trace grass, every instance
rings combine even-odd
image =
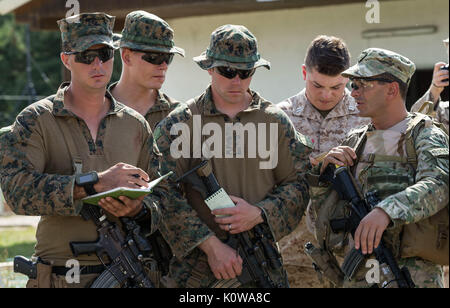
[[[34,251],[34,247],[36,242],[35,235],[36,229],[33,227],[28,227],[24,228],[10,228],[0,229],[0,262],[12,261],[12,258],[17,255],[22,255],[26,257],[31,257]]]

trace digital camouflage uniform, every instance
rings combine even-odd
[[[377,130],[371,125],[352,131],[342,144],[356,149],[357,143],[365,134],[366,140],[357,152],[358,161],[352,170],[363,194],[374,190],[382,201],[376,205],[387,213],[391,219],[391,224],[383,235],[383,239],[396,257],[400,267],[407,266],[417,287],[442,287],[442,267],[426,260],[406,254],[404,232],[414,224],[420,223],[444,209],[448,206],[448,173],[449,169],[448,152],[449,141],[447,135],[433,124],[432,120],[425,116],[423,126],[419,126],[413,138],[417,162],[417,168],[406,159],[406,140],[405,133],[418,114],[409,114],[407,118],[386,130]],[[330,232],[329,220],[347,217],[349,213],[345,201],[340,200],[336,193],[330,188],[311,180],[311,206],[316,217],[316,231],[315,236],[321,247],[326,247],[335,254],[341,255],[348,250],[348,234]],[[358,78],[372,77],[387,71],[407,84],[415,69],[414,64],[406,58],[387,50],[372,48],[363,52],[356,65],[344,72],[342,76]],[[344,287],[368,287],[365,277],[367,270],[363,265],[351,281],[345,280]],[[319,168],[315,168],[311,174],[311,179],[318,179],[312,175],[317,174]]]
[[[320,113],[309,101],[306,96],[306,88],[296,95],[277,104],[282,110],[286,112],[298,132],[311,138],[314,146],[312,156],[316,157],[323,153],[327,152],[332,148],[339,145],[345,138],[350,130],[370,123],[370,119],[359,117],[356,103],[349,90],[345,89],[344,96],[329,114],[324,118]],[[307,267],[311,267],[310,261],[304,253],[304,245],[313,238],[311,228],[313,224],[310,222],[312,218],[308,211],[304,219],[294,231],[280,242],[281,251],[285,259],[286,264]]]
[[[83,120],[64,107],[64,96],[69,84],[65,82],[58,90],[56,94],[33,104],[23,110],[18,116],[11,129],[0,137],[0,179],[5,198],[15,213],[22,215],[41,216],[37,229],[35,255],[53,266],[65,266],[68,259],[77,259],[81,266],[101,264],[96,255],[81,255],[75,258],[70,249],[69,242],[95,241],[98,237],[97,228],[93,222],[84,220],[79,214],[82,208],[81,200],[74,200],[75,173],[74,164],[78,158],[82,166],[81,172],[97,171],[101,172],[121,162],[133,165],[147,171],[152,179],[157,175],[157,168],[150,165],[151,158],[159,153],[154,144],[150,127],[143,117],[133,110],[117,102],[106,92],[105,97],[110,104],[110,109],[100,124],[96,140],[92,139],[89,128]],[[102,13],[87,13],[79,15],[79,23],[73,21],[77,16],[59,21],[64,49],[81,51],[97,44],[112,45],[112,30],[115,18]],[[69,285],[65,283],[64,277],[53,274],[48,286],[57,287],[81,287],[88,286],[98,274],[81,277],[81,284]],[[157,207],[158,198],[150,195],[143,202],[152,214],[152,219],[159,219]],[[78,153],[73,153],[69,144],[76,144]],[[29,286],[40,286],[35,281],[29,280]],[[152,230],[156,229],[157,222],[152,220]],[[165,193],[157,188],[161,195]]]
[[[177,124],[186,123],[192,136],[194,116],[201,116],[202,126],[213,123],[218,124],[222,131],[227,123],[247,125],[261,123],[267,124],[274,123],[278,127],[277,142],[278,164],[271,169],[260,169],[260,163],[266,160],[260,157],[250,158],[246,146],[249,142],[248,137],[244,141],[244,158],[235,158],[238,141],[233,138],[233,149],[225,149],[225,156],[222,152],[220,157],[215,156],[210,159],[214,173],[220,185],[228,194],[237,196],[262,209],[268,222],[261,224],[268,237],[277,241],[292,231],[300,220],[309,199],[308,186],[303,176],[309,165],[308,158],[312,145],[309,139],[297,133],[287,115],[276,106],[260,97],[258,93],[249,90],[252,100],[248,108],[238,114],[232,119],[218,111],[212,98],[212,90],[210,86],[203,94],[189,102],[187,106],[180,106],[161,122],[155,132],[155,139],[162,152],[161,172],[173,171],[180,176],[201,162],[201,158],[182,158],[174,159],[171,154],[171,144],[178,137],[171,135],[171,131]],[[215,223],[210,228],[205,221],[199,218],[181,189],[173,182],[168,200],[163,209],[164,219],[160,230],[169,242],[176,257],[171,264],[171,275],[176,281],[179,287],[208,287],[216,280],[208,265],[206,255],[196,246],[214,235],[224,239],[212,230]],[[269,67],[269,63],[257,54],[256,38],[244,27],[227,25],[214,30],[211,39],[211,44],[206,53],[193,59],[204,69],[224,65],[241,69],[249,69],[259,66]],[[192,149],[192,141],[190,141],[191,156],[196,149]],[[228,153],[233,158],[224,158]],[[287,277],[278,277],[280,281]],[[226,140],[220,139],[225,144]]]
[[[173,40],[174,32],[167,22],[155,15],[144,11],[135,11],[128,14],[126,18],[124,28],[121,35],[115,35],[116,44],[122,48],[128,48],[133,50],[142,51],[169,53],[176,53],[184,57],[185,51],[181,48],[175,46]],[[180,103],[158,90],[157,98],[154,105],[149,109],[145,115],[146,119],[150,125],[151,129],[154,130],[157,124],[179,105]],[[113,90],[117,83],[110,85],[109,92]]]

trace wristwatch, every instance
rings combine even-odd
[[[77,174],[75,177],[75,182],[77,186],[83,187],[87,195],[93,195],[98,193],[94,190],[94,186],[99,180],[97,172],[93,171],[90,171],[92,172],[81,174]]]

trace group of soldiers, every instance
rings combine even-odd
[[[103,13],[85,13],[58,21],[62,40],[61,61],[71,73],[71,82],[62,84],[55,94],[23,109],[12,126],[2,129],[0,140],[0,185],[8,204],[16,214],[41,216],[36,235],[35,259],[39,260],[37,277],[28,280],[27,287],[89,287],[104,269],[96,255],[73,256],[69,242],[94,241],[98,236],[95,224],[79,216],[85,197],[119,187],[137,188],[147,186],[148,182],[172,171],[172,176],[154,188],[151,194],[135,199],[124,197],[103,199],[97,204],[112,222],[121,217],[130,217],[143,226],[149,237],[157,237],[167,243],[170,250],[169,269],[163,277],[155,275],[154,284],[160,287],[205,288],[215,286],[249,287],[261,285],[239,279],[246,265],[239,251],[226,244],[227,237],[258,229],[277,252],[283,254],[293,248],[288,243],[312,240],[328,262],[340,265],[351,250],[360,250],[366,259],[371,257],[382,236],[399,264],[407,266],[416,287],[442,287],[442,261],[429,259],[415,243],[429,242],[434,250],[448,254],[448,122],[449,102],[440,102],[439,95],[448,83],[448,70],[440,70],[445,63],[436,64],[431,89],[413,107],[413,111],[435,113],[437,121],[420,113],[409,113],[405,106],[406,93],[416,66],[409,59],[392,51],[376,48],[364,50],[355,65],[350,68],[350,55],[343,40],[335,37],[319,36],[309,46],[302,72],[307,87],[298,94],[278,104],[270,103],[249,87],[258,66],[270,69],[270,63],[259,55],[256,38],[245,26],[223,25],[212,33],[209,48],[193,60],[210,75],[211,83],[202,94],[182,104],[161,92],[168,68],[175,54],[185,56],[184,50],[175,46],[171,26],[159,17],[143,11],[128,13],[121,36],[113,34],[115,18]],[[277,159],[272,168],[260,168],[267,157],[253,156],[247,148],[242,149],[244,158],[238,156],[239,144],[247,144],[252,136],[249,132],[242,140],[222,140],[214,145],[215,156],[196,155],[195,143],[198,117],[202,126],[212,125],[226,131],[227,125],[239,123],[245,127],[261,124],[275,124],[277,129],[274,137],[268,125],[264,126]],[[381,200],[361,222],[353,236],[347,231],[331,232],[330,221],[349,217],[349,207],[319,175],[330,165],[348,166],[363,194],[375,190]],[[177,180],[205,160],[219,183],[235,206],[211,210],[192,186]],[[317,262],[316,270],[325,277],[324,286],[371,287],[365,278],[367,268],[361,267],[352,275],[339,273],[340,281],[329,279],[329,271]],[[189,155],[174,156],[174,146],[180,124],[188,128]],[[65,279],[66,261],[77,258],[81,266],[81,281],[73,285]],[[109,86],[113,68],[114,50],[121,48],[122,74],[119,81]],[[282,268],[269,275],[276,286],[289,286],[287,272]],[[438,216],[444,224],[429,223]],[[200,149],[209,143],[202,137]],[[421,228],[419,224],[427,222],[430,229]],[[298,257],[309,265],[301,252]],[[346,88],[350,78],[352,91]],[[284,246],[277,245],[283,237]]]

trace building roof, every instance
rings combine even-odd
[[[129,0],[125,1],[121,0],[92,0],[88,1],[76,0],[63,1],[59,0],[0,0],[0,13],[2,14],[14,12],[17,22],[22,23],[29,23],[34,30],[44,29],[57,30],[56,21],[66,16],[73,6],[69,3],[79,3],[82,12],[105,12],[116,17],[116,29],[123,27],[125,17],[131,11],[140,9],[148,11],[165,19],[217,14],[238,13],[256,11],[309,7],[316,6],[326,6],[361,2],[361,0],[154,0],[150,1],[140,0]],[[398,0],[386,0],[389,1],[400,1]]]

